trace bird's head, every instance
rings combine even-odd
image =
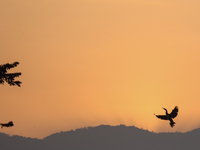
[[[166,108],[162,108],[166,111],[167,113],[167,109]]]

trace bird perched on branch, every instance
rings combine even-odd
[[[178,108],[176,105],[175,107],[170,114],[168,112],[166,108],[162,108],[166,111],[166,115],[157,115],[153,114],[158,118],[164,120],[169,120],[170,121],[170,125],[172,128],[175,124],[175,121],[174,123],[173,118],[175,118],[178,114]]]

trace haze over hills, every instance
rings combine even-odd
[[[139,150],[161,150],[159,149],[166,150],[187,150],[189,149],[196,150],[200,148],[200,144],[199,140],[200,136],[200,128],[189,132],[183,133],[157,133],[146,131],[148,130],[139,129],[133,126],[128,127],[124,125],[117,126],[101,125],[96,127],[91,127],[78,129],[74,131],[73,130],[65,132],[56,133],[49,136],[41,140],[37,139],[27,138],[19,136],[10,136],[0,132],[0,149],[5,150],[67,150],[65,149],[73,150],[134,150],[132,149]]]

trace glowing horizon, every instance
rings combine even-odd
[[[199,28],[200,22],[198,18],[200,14],[199,8],[200,2],[195,0],[191,2],[187,1],[167,1],[127,0],[123,1],[85,0],[79,2],[58,0],[56,2],[52,0],[32,1],[18,0],[20,1],[9,0],[11,1],[3,1],[0,7],[0,16],[1,22],[0,26],[1,38],[0,42],[2,58],[0,64],[9,63],[17,61],[21,64],[10,71],[23,72],[18,79],[22,82],[21,87],[12,87],[6,84],[0,86],[1,93],[0,118],[0,123],[13,121],[15,127],[2,129],[1,132],[13,135],[21,135],[27,137],[42,138],[56,132],[103,124],[110,125],[116,125],[123,124],[127,126],[134,126],[156,132],[186,132],[200,127],[200,121],[195,119],[200,116],[199,105],[199,93],[200,59]],[[168,122],[157,119],[153,114],[164,114],[163,106],[170,111],[177,105],[180,109],[178,117],[173,120],[177,123],[174,128],[170,127]]]

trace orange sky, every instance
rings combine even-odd
[[[22,0],[1,0],[0,11],[0,45],[1,59],[0,64],[9,63],[16,61],[20,62],[19,66],[11,70],[11,72],[22,72],[22,76],[18,78],[22,83],[22,87],[12,87],[6,84],[0,86],[1,95],[0,108],[0,122],[13,121],[15,126],[11,128],[2,128],[0,132],[20,135],[28,137],[41,138],[56,132],[65,131],[78,128],[103,124],[115,125],[124,124],[128,126],[134,126],[156,132],[168,131],[172,132],[179,131],[184,132],[200,127],[200,111],[199,107],[200,75],[200,27],[200,0],[194,0],[122,0],[82,0],[78,1],[70,0],[42,0],[38,1]],[[174,128],[170,127],[168,122],[158,120],[152,113],[164,114],[162,107],[166,107],[170,112],[176,104],[180,110],[178,117],[173,120],[177,123]]]

